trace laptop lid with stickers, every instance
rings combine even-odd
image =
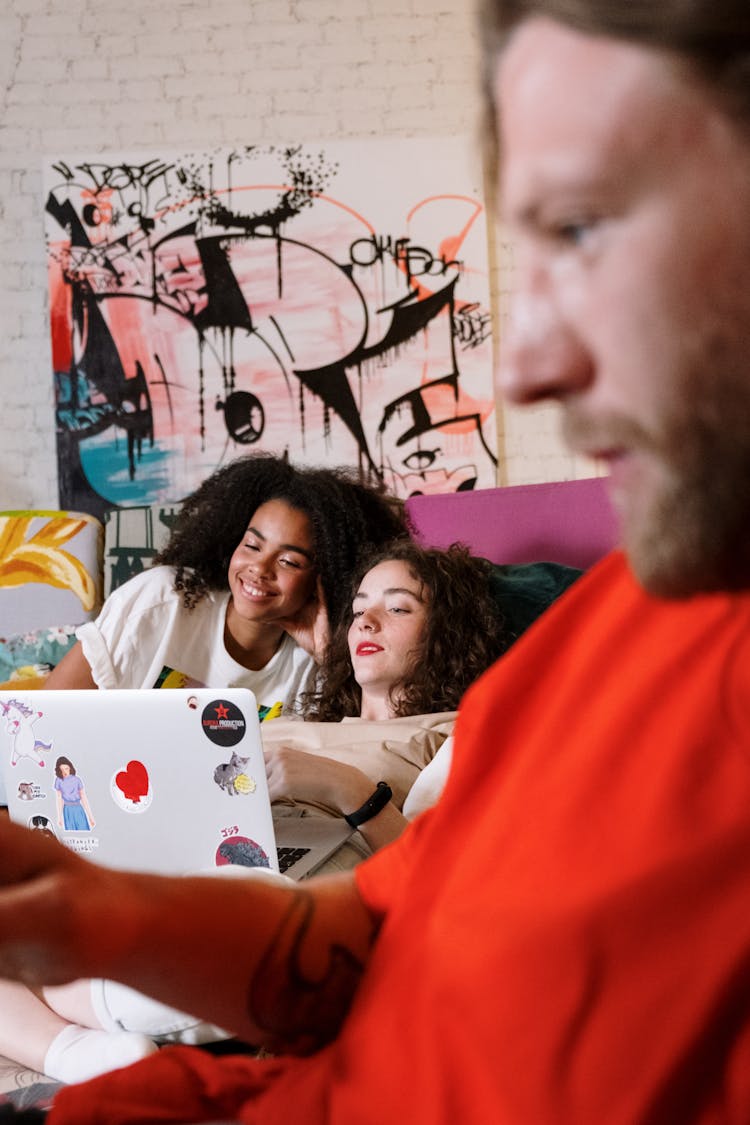
[[[165,690],[0,691],[0,765],[10,817],[31,828],[49,833],[77,852],[114,868],[178,874],[205,872],[229,864],[279,869],[255,698],[250,690],[197,688]]]

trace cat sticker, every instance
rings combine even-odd
[[[250,776],[244,772],[250,759],[239,755],[233,750],[229,761],[218,765],[214,771],[214,781],[222,790],[232,796],[236,794],[246,794],[254,792],[256,788],[256,781]]]

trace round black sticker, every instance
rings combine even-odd
[[[224,747],[230,747],[236,745],[243,739],[246,728],[246,721],[240,709],[230,701],[218,699],[211,702],[204,708],[201,718],[201,725],[204,732],[211,741],[217,745]]]

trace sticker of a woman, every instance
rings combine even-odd
[[[89,831],[96,825],[87,799],[83,782],[76,774],[75,767],[67,757],[62,756],[57,759],[55,766],[56,779],[54,785],[56,792],[58,825],[68,831]]]

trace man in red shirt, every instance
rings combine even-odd
[[[513,314],[501,350],[500,386],[512,402],[558,401],[569,442],[607,465],[626,545],[574,586],[467,695],[458,721],[452,774],[442,800],[392,846],[350,874],[286,889],[219,880],[169,879],[105,871],[12,826],[0,831],[0,972],[34,985],[94,974],[122,980],[280,1052],[271,1059],[213,1058],[187,1048],[169,1048],[135,1066],[60,1092],[48,1123],[232,1120],[263,1123],[411,1122],[491,1125],[746,1125],[750,1111],[750,527],[747,516],[750,458],[750,20],[740,0],[630,5],[613,0],[485,0],[481,28],[488,98],[499,156],[501,209],[516,247]]]

